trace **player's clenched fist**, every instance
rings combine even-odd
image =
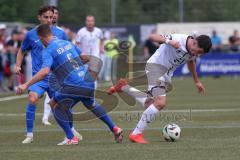
[[[180,43],[178,41],[172,40],[166,40],[166,43],[170,45],[176,49],[180,48]]]
[[[25,84],[17,86],[16,90],[16,94],[20,95],[21,94],[27,89],[27,85]]]

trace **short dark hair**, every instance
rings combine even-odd
[[[42,24],[37,27],[37,32],[38,36],[45,37],[50,36],[48,35],[52,35],[51,29],[49,25],[45,24]]]
[[[15,35],[21,33],[17,30],[13,30],[11,34],[11,35]]]
[[[198,43],[198,46],[204,50],[204,53],[208,53],[212,47],[212,43],[210,37],[206,35],[201,35],[196,38],[196,39]]]
[[[59,11],[59,8],[55,6],[51,6],[52,9],[55,10]]]
[[[44,13],[48,11],[52,11],[54,14],[54,11],[52,7],[50,6],[43,6],[41,7],[40,7],[38,11],[38,15],[40,15],[40,16]]]

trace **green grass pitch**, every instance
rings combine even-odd
[[[24,138],[25,118],[24,114],[25,110],[26,98],[3,101],[0,100],[0,160],[73,160],[77,159],[84,160],[90,160],[95,159],[100,160],[121,160],[125,159],[134,160],[155,160],[159,159],[178,160],[238,160],[240,156],[240,91],[239,78],[221,77],[223,78],[203,78],[201,79],[206,88],[206,96],[200,96],[197,92],[191,78],[177,79],[173,79],[174,87],[174,91],[169,94],[167,106],[164,110],[148,128],[145,133],[145,137],[150,143],[146,145],[133,144],[128,141],[128,135],[135,126],[140,115],[143,110],[139,104],[132,106],[128,106],[125,102],[121,101],[115,109],[110,114],[117,124],[124,129],[124,140],[122,144],[115,144],[112,140],[112,135],[101,121],[97,120],[75,122],[75,128],[83,135],[84,139],[76,146],[56,146],[56,144],[62,140],[64,136],[63,132],[59,128],[51,116],[52,127],[46,127],[41,124],[41,114],[43,110],[43,99],[39,103],[36,118],[34,139],[34,143],[27,145],[20,144]],[[176,142],[165,142],[162,136],[162,127],[169,122],[175,122],[182,128],[182,134],[180,140]],[[103,90],[110,84],[100,84],[100,89]],[[75,111],[85,111],[82,107],[76,106]]]

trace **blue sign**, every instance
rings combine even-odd
[[[206,55],[205,55],[200,58],[199,58],[196,60],[197,68],[196,67],[198,75],[204,76],[208,76],[213,75],[213,76],[224,75],[240,75],[240,53],[238,54],[232,54],[214,53],[210,53]],[[190,73],[188,69],[187,64],[184,64],[177,68],[175,72],[174,71],[174,76],[179,76],[190,75]]]

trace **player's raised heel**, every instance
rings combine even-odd
[[[75,137],[76,136],[80,142],[81,141],[83,140],[83,136],[73,128],[72,131]]]
[[[114,136],[114,141],[117,143],[122,143],[123,137],[123,129],[120,128],[116,126],[113,128]]]
[[[143,134],[135,134],[137,135],[130,134],[129,136],[129,140],[134,143],[144,144],[148,144],[148,142],[143,138]]]
[[[46,120],[41,122],[46,126],[51,126],[52,124],[48,121]]]
[[[26,136],[26,137],[22,142],[22,144],[29,144],[33,142],[33,137],[30,137]]]
[[[126,79],[120,79],[115,85],[110,87],[107,91],[108,94],[111,95],[114,93],[118,92],[122,92],[122,87],[128,84]]]
[[[75,135],[72,139],[63,138],[65,139],[61,142],[57,144],[58,146],[67,145],[78,145],[78,139]]]

